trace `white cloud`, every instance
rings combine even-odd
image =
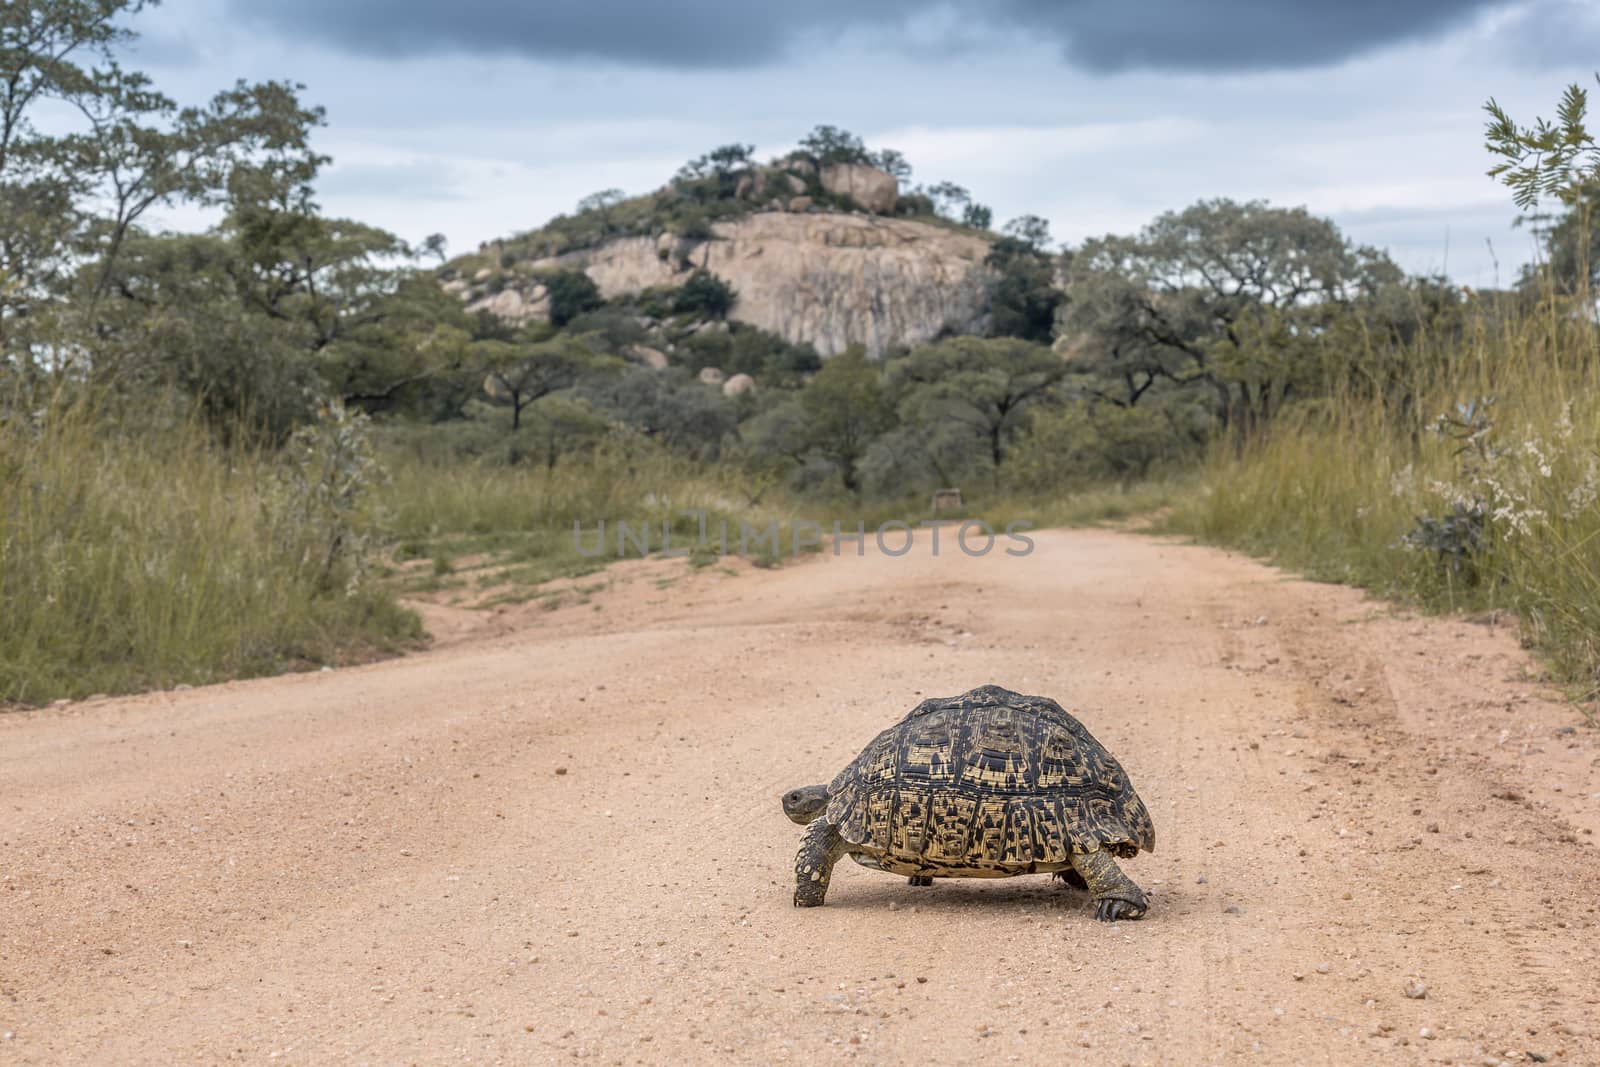
[[[1066,67],[1052,41],[1018,38],[1001,25],[978,27],[952,47],[950,18],[934,11],[891,40],[859,30],[794,50],[790,62],[751,71],[695,71],[542,64],[512,57],[386,59],[354,57],[244,29],[219,15],[218,0],[170,0],[147,18],[165,44],[147,56],[160,85],[191,101],[240,77],[303,80],[310,100],[328,106],[329,124],[317,144],[338,161],[321,196],[328,210],[384,225],[412,239],[440,229],[457,249],[536,226],[596,189],[615,186],[635,194],[660,185],[686,159],[730,140],[754,143],[763,154],[786,148],[816,122],[840,125],[909,156],[919,181],[954,180],[994,207],[998,221],[1029,211],[1047,216],[1058,239],[1135,230],[1157,214],[1208,197],[1260,198],[1333,216],[1356,241],[1387,247],[1410,270],[1435,270],[1445,263],[1458,280],[1488,285],[1496,269],[1485,241],[1493,241],[1503,281],[1529,256],[1527,231],[1513,230],[1510,197],[1485,176],[1481,104],[1493,95],[1522,121],[1551,112],[1565,83],[1590,79],[1587,58],[1527,69],[1528,59],[1565,27],[1586,25],[1563,0],[1530,0],[1505,15],[1485,16],[1442,39],[1391,47],[1326,68],[1259,74],[1089,74]]]

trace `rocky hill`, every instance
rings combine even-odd
[[[446,281],[470,306],[518,323],[548,318],[547,277],[560,270],[583,269],[608,300],[680,286],[698,271],[708,271],[733,287],[738,297],[728,317],[814,347],[824,357],[861,344],[873,356],[897,347],[918,345],[944,334],[981,332],[986,326],[993,272],[984,264],[992,241],[985,232],[932,217],[906,217],[893,176],[862,164],[816,167],[800,159],[730,175],[719,218],[680,225],[630,217],[614,227],[634,230],[547,255],[555,239],[540,232],[482,247],[478,256],[456,262]],[[672,186],[654,195],[653,207],[671,206],[684,195]]]

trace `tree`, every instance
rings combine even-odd
[[[118,260],[148,209],[185,200],[237,210],[239,201],[254,185],[312,176],[323,159],[308,148],[308,131],[321,121],[321,111],[300,106],[297,86],[273,82],[235,85],[204,106],[180,109],[142,74],[122,69],[115,55],[134,35],[122,23],[145,7],[143,0],[21,0],[0,11],[0,184],[0,355],[30,365],[44,343],[58,356],[67,353],[92,356],[96,307],[109,291]],[[68,132],[45,136],[33,123],[33,113],[44,104],[63,105],[78,121]],[[49,319],[59,316],[69,295],[74,303],[71,335],[50,332]]]
[[[975,478],[990,478],[993,472],[986,458],[986,443],[971,425],[951,420],[897,426],[875,439],[860,463],[864,488],[874,495],[893,499],[914,492],[946,487],[958,487]]]
[[[248,223],[234,216],[207,234],[152,236],[133,230],[107,276],[93,263],[84,270],[106,283],[108,295],[95,310],[93,344],[98,373],[128,385],[158,382],[177,385],[197,396],[203,408],[225,432],[242,419],[281,440],[329,389],[349,405],[374,411],[405,404],[407,390],[456,365],[440,346],[427,344],[441,329],[466,327],[460,301],[442,290],[431,276],[403,263],[414,252],[389,233],[357,223],[313,216],[283,220],[255,214]]]
[[[1136,237],[1106,237],[1087,242],[1072,258],[1064,326],[1070,345],[1083,356],[1077,363],[1089,372],[1084,387],[1108,402],[1132,407],[1160,384],[1209,391],[1215,417],[1248,433],[1304,384],[1302,361],[1334,311],[1370,303],[1385,287],[1400,284],[1403,275],[1381,251],[1351,245],[1332,223],[1300,209],[1281,209],[1259,202],[1212,200],[1160,216]],[[1267,343],[1269,335],[1295,344]]]
[[[992,224],[993,218],[992,210],[988,207],[974,202],[964,206],[961,215],[961,220],[965,225],[982,230],[988,230]]]
[[[677,185],[698,200],[714,200],[732,197],[737,188],[737,178],[753,165],[753,146],[735,143],[721,146],[685,164],[674,178]]]
[[[37,323],[71,262],[70,242],[88,216],[87,196],[94,176],[78,173],[63,140],[41,134],[31,118],[38,105],[84,94],[94,83],[94,70],[79,61],[111,63],[114,51],[133,36],[119,21],[138,12],[142,2],[51,3],[46,0],[25,0],[0,7],[0,194],[0,358],[31,364]]]
[[[580,199],[575,209],[579,215],[592,214],[598,219],[602,236],[614,232],[615,228],[612,217],[614,208],[625,200],[625,195],[622,190],[615,188],[608,188],[590,194]]]
[[[712,273],[703,269],[696,269],[690,277],[674,294],[672,302],[672,311],[677,314],[685,314],[714,319],[725,319],[737,301],[737,293],[730,285]]]
[[[853,346],[844,352],[829,359],[801,393],[800,403],[807,417],[806,443],[808,450],[822,456],[837,470],[845,488],[854,494],[860,487],[858,464],[873,439],[892,423],[892,411],[884,390],[879,370],[867,359],[864,349]]]
[[[541,341],[489,339],[476,346],[486,368],[485,389],[493,400],[509,405],[512,410],[511,433],[521,430],[523,414],[534,402],[572,388],[589,377],[619,369],[620,363],[614,359],[598,356],[575,338],[559,336]]]
[[[554,273],[544,280],[548,295],[549,309],[549,322],[558,328],[566,325],[578,316],[602,306],[604,302],[597,285],[583,270],[565,269]]]
[[[965,211],[972,206],[971,194],[963,187],[951,181],[942,181],[925,189],[925,194],[934,202],[936,213],[951,220],[960,221]]]
[[[872,165],[894,177],[899,182],[907,181],[912,173],[912,167],[901,152],[894,149],[882,149],[870,154],[869,158]]]
[[[787,469],[792,470],[805,462],[812,438],[809,414],[795,393],[770,398],[757,414],[738,427],[738,440],[746,468],[760,477],[761,482],[776,481]]]
[[[984,263],[996,273],[990,298],[991,330],[997,336],[1015,337],[1041,344],[1049,344],[1054,336],[1057,311],[1066,298],[1057,285],[1055,265],[1039,244],[1018,235],[1002,236],[992,245]]]
[[[1006,223],[1002,231],[1003,235],[1020,243],[1035,253],[1047,253],[1051,240],[1048,221],[1040,216],[1028,214],[1013,219]]]
[[[137,232],[131,235],[112,275],[113,296],[97,309],[92,337],[99,376],[131,391],[171,384],[196,398],[200,410],[226,439],[245,428],[274,442],[284,442],[297,426],[311,419],[326,388],[311,353],[312,330],[306,320],[292,314],[268,315],[251,299],[250,278],[235,241],[220,233],[151,237]]]
[[[1177,458],[1197,444],[1158,406],[1125,407],[1082,399],[1063,407],[1036,410],[1018,441],[1005,473],[1006,484],[1031,493],[1054,493],[1089,484],[1144,479],[1157,463]]]
[[[610,427],[604,415],[585,399],[558,395],[542,397],[530,406],[527,419],[521,434],[509,443],[509,460],[515,464],[529,454],[551,471],[564,456],[587,451],[605,436]]]
[[[604,212],[620,203],[626,198],[622,190],[615,188],[609,188],[589,194],[581,199],[576,206],[576,211],[580,213],[591,212]]]
[[[889,366],[890,387],[903,423],[930,428],[953,422],[966,427],[981,443],[992,471],[998,471],[1030,408],[1048,399],[1067,369],[1064,360],[1049,348],[1013,338],[986,339],[963,336],[918,349]]]
[[[716,367],[730,375],[744,373],[756,378],[763,386],[794,386],[819,369],[822,363],[815,350],[809,345],[791,343],[780,336],[744,323],[732,322],[726,331],[702,330],[678,341],[674,361],[692,374],[708,366]]]
[[[300,85],[241,82],[198,107],[179,108],[142,73],[123,69],[116,56],[133,35],[124,21],[144,9],[143,0],[24,0],[0,10],[0,193],[0,362],[30,379],[46,368],[128,387],[158,382],[187,389],[224,434],[246,427],[280,441],[326,397],[325,372],[344,366],[341,345],[370,330],[386,313],[379,310],[414,268],[400,261],[418,254],[384,231],[321,217],[310,193],[324,159],[308,143],[323,112],[300,104]],[[153,237],[140,228],[150,209],[183,202],[221,209],[223,219],[209,234]],[[50,136],[34,126],[34,114],[44,105],[55,106]]]
[[[830,125],[819,125],[799,141],[799,150],[811,158],[820,166],[839,164],[873,164],[873,158],[859,137],[843,129]]]
[[[719,459],[724,438],[733,433],[737,423],[735,405],[720,393],[689,377],[682,369],[673,367],[658,371],[632,366],[616,376],[591,380],[584,393],[596,408],[607,413],[645,437],[675,451],[701,460]]]
[[[434,259],[441,265],[447,261],[447,239],[443,233],[433,233],[426,237],[416,250],[418,256]]]
[[[712,176],[726,175],[748,168],[752,162],[754,146],[745,144],[734,143],[720,146],[701,156],[686,163],[678,172],[679,181],[694,181]]]

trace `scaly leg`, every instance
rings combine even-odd
[[[796,907],[810,907],[823,905],[834,864],[847,853],[847,849],[835,827],[824,819],[819,819],[809,824],[798,853],[795,866],[797,882],[793,902]]]
[[[1122,919],[1137,919],[1144,915],[1148,907],[1148,901],[1141,889],[1125,875],[1105,848],[1092,852],[1073,856],[1072,861],[1076,869],[1086,882],[1097,903],[1096,918],[1106,922]]]
[[[1058,880],[1075,889],[1087,891],[1088,885],[1076,869],[1070,868],[1054,872],[1052,876],[1052,880]]]
[[[914,875],[908,877],[908,884],[912,886],[921,887],[925,887],[932,886],[933,882],[932,876],[924,875]]]

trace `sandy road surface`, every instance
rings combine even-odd
[[[1596,735],[1527,680],[1528,663],[1504,628],[1399,615],[1348,590],[1304,583],[1219,552],[1108,532],[1045,533],[1032,557],[818,558],[773,572],[635,562],[590,603],[498,620],[507,629],[396,663],[0,716],[0,1062],[651,1062],[791,1062],[1356,1063],[1600,1062],[1600,775]],[[922,698],[992,681],[1060,698],[1119,756],[1155,815],[1160,849],[1124,865],[1153,898],[1144,922],[1098,925],[1084,895],[1037,878],[920,887],[842,863],[824,909],[792,909],[790,868],[799,833],[778,811],[781,789],[831,776],[875,733]]]

